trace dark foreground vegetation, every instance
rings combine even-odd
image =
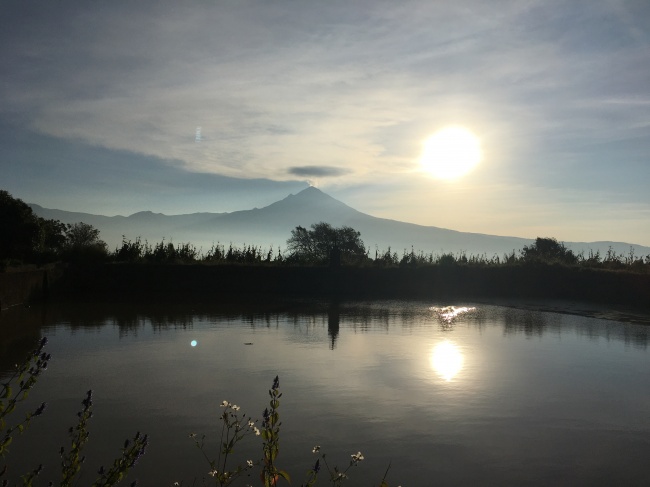
[[[118,456],[106,467],[101,465],[93,475],[88,472],[96,466],[86,462],[85,452],[90,438],[90,421],[93,416],[92,391],[88,391],[81,402],[82,408],[77,414],[76,424],[68,429],[68,446],[61,446],[59,452],[60,461],[56,479],[41,479],[44,466],[39,458],[33,457],[33,469],[26,472],[15,471],[10,450],[14,441],[25,441],[24,435],[29,432],[31,423],[47,417],[47,402],[35,405],[28,403],[29,395],[47,369],[51,356],[44,349],[48,339],[42,338],[37,346],[0,386],[0,485],[32,487],[48,481],[49,486],[70,487],[81,484],[83,475],[95,478],[91,487],[112,487],[134,477],[132,471],[148,448],[149,438],[139,432],[125,441]],[[281,450],[280,389],[279,377],[276,376],[268,392],[269,400],[259,419],[246,415],[239,406],[226,400],[221,403],[219,447],[214,452],[206,446],[206,434],[189,433],[188,448],[194,445],[205,460],[205,470],[199,471],[188,485],[196,485],[199,478],[202,484],[222,487],[230,485],[257,485],[265,487],[276,487],[280,485],[291,485],[291,474],[281,468],[282,458],[278,459]],[[352,453],[344,466],[340,468],[329,460],[317,444],[312,450],[314,459],[307,468],[301,487],[312,487],[319,481],[339,487],[354,474],[349,470],[356,469],[365,458],[361,452]],[[390,464],[372,472],[359,474],[356,480],[363,478],[366,485],[389,487],[387,480]],[[237,458],[242,441],[252,441],[258,439],[261,444],[261,456],[256,458]],[[174,486],[186,485],[182,479],[169,483]],[[138,486],[138,479],[129,482],[130,487]]]
[[[124,238],[120,246],[111,251],[99,237],[99,231],[86,223],[67,225],[35,216],[29,206],[0,190],[0,269],[23,264],[43,264],[58,261],[68,264],[67,282],[69,290],[97,297],[160,297],[163,293],[177,296],[202,294],[213,298],[267,294],[367,297],[414,297],[431,296],[560,298],[650,306],[650,256],[636,256],[632,248],[627,255],[617,254],[610,249],[605,255],[595,252],[576,254],[554,238],[538,238],[530,245],[503,255],[468,255],[464,252],[435,254],[413,249],[366,249],[359,232],[349,227],[336,228],[324,222],[313,224],[309,229],[299,226],[291,230],[286,249],[216,244],[205,252],[190,243],[159,242],[155,244]]]

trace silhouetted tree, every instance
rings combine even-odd
[[[67,225],[58,220],[38,218],[40,229],[39,239],[36,251],[40,261],[50,261],[55,260],[60,257],[67,243],[66,234]]]
[[[24,262],[41,263],[62,258],[70,260],[78,258],[83,255],[84,259],[107,255],[106,245],[99,237],[99,231],[92,226],[84,223],[76,223],[68,226],[57,220],[39,218],[28,205],[21,200],[13,197],[6,191],[0,189],[0,260],[9,259],[16,259]]]
[[[41,233],[41,229],[39,223],[39,219],[28,205],[21,200],[13,197],[6,190],[0,190],[0,259],[30,259],[33,255],[39,243]]]
[[[342,262],[358,261],[366,258],[366,252],[364,244],[360,237],[360,233],[352,228],[347,226],[336,228],[324,222],[311,225],[311,231],[299,225],[291,232],[291,236],[287,241],[288,249],[291,260],[314,263],[323,263],[328,262],[334,266]]]
[[[106,243],[99,238],[100,231],[89,224],[81,222],[67,225],[66,226],[66,240],[64,256],[65,260],[78,261],[83,261],[102,260],[108,256],[107,247]]]
[[[558,242],[555,238],[542,238],[538,237],[532,245],[528,246],[524,246],[521,252],[524,262],[540,262],[553,263],[576,264],[578,260],[575,254],[562,243]]]
[[[86,247],[96,245],[106,245],[103,241],[99,239],[100,231],[92,226],[92,225],[81,222],[67,225],[66,232],[66,244],[70,247],[75,248]]]

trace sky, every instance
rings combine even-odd
[[[646,0],[393,1],[373,0],[287,0],[90,2],[3,0],[0,4],[0,187],[14,196],[45,207],[109,215],[126,215],[146,210],[171,214],[231,211],[261,207],[313,185],[358,210],[379,217],[464,231],[531,238],[543,235],[565,241],[614,240],[650,246],[650,3]],[[426,139],[448,126],[460,126],[477,136],[482,159],[471,172],[452,180],[439,179],[425,169],[421,157]]]

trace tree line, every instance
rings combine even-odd
[[[650,256],[636,256],[632,247],[628,255],[616,254],[611,248],[604,256],[598,252],[576,253],[554,238],[538,238],[532,243],[517,251],[501,255],[468,255],[464,252],[436,254],[406,248],[400,253],[390,248],[383,250],[366,248],[359,232],[349,226],[335,227],[325,222],[314,223],[309,229],[298,225],[292,230],[284,253],[280,247],[266,249],[258,245],[228,246],[217,243],[205,252],[188,243],[159,242],[152,245],[137,238],[133,241],[123,238],[121,245],[112,252],[101,238],[99,230],[86,223],[65,224],[60,221],[38,217],[29,206],[6,191],[0,189],[0,265],[27,263],[41,264],[56,261],[79,262],[120,262],[304,265],[313,266],[353,266],[406,267],[468,265],[494,266],[501,265],[558,265],[631,270],[650,273]]]
[[[0,190],[0,262],[9,263],[43,263],[59,260],[69,260],[77,258],[101,258],[108,254],[106,243],[99,238],[100,231],[88,224],[83,223],[65,224],[57,220],[38,217],[28,205],[21,200],[13,197],[6,190]]]

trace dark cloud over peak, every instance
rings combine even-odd
[[[288,169],[289,174],[304,177],[337,177],[350,173],[351,171],[347,169],[333,166],[293,166]]]

